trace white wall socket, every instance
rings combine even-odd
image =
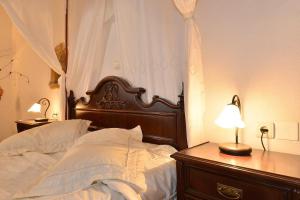
[[[275,139],[273,138],[275,138],[274,127],[274,122],[261,122],[263,123],[259,123],[257,126],[256,131],[256,137],[260,138],[262,133],[261,134],[260,128],[264,126],[265,127],[269,130],[267,134],[264,134],[263,138]]]

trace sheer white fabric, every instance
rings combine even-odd
[[[118,75],[127,79],[135,86],[145,87],[147,90],[146,99],[150,102],[153,95],[159,95],[177,103],[178,98],[177,95],[181,92],[182,73],[185,57],[182,55],[184,30],[182,30],[184,23],[180,16],[176,11],[171,1],[151,0],[152,1],[129,0],[91,0],[88,4],[83,0],[70,0],[70,10],[69,17],[70,21],[69,50],[69,63],[67,75],[67,88],[74,90],[75,96],[84,96],[86,91],[94,88],[104,75]],[[119,49],[111,56],[120,63],[120,68],[116,73],[113,66],[109,66],[103,69],[104,56],[107,49],[113,49]],[[107,43],[108,39],[111,35],[112,26],[117,35],[114,41]]]
[[[100,79],[102,70],[103,60],[106,48],[106,45],[113,20],[112,0],[91,0],[87,2],[86,0],[70,0],[69,15],[69,57],[67,75],[67,88],[68,90],[72,89],[77,97],[85,96],[86,91],[94,88]]]
[[[181,90],[181,85],[183,78],[183,66],[185,61],[185,57],[182,53],[184,48],[184,42],[182,38],[184,37],[184,23],[180,16],[174,8],[172,1],[150,0],[152,1],[130,0],[114,0],[114,7],[116,31],[120,45],[121,60],[120,62],[121,72],[121,76],[132,82],[133,85],[143,87],[147,89],[146,100],[151,101],[152,95],[158,95],[168,99],[176,103],[178,100],[178,95]]]
[[[54,42],[54,25],[53,18],[55,8],[52,0],[43,0],[43,3],[39,0],[0,0],[0,3],[4,8],[14,24],[19,31],[31,46],[34,51],[49,65],[49,67],[59,74],[61,75],[60,82],[61,87],[60,88],[60,101],[61,103],[60,108],[61,112],[60,116],[63,118],[64,117],[65,99],[65,93],[64,80],[65,76],[57,57],[54,50],[55,45]]]
[[[63,74],[62,69],[54,50],[54,46],[55,46],[53,38],[54,34],[52,17],[54,9],[53,5],[50,0],[45,0],[41,4],[39,0],[0,0],[1,5],[4,7],[7,13],[16,27],[27,41],[29,42],[33,49],[53,70],[59,74]]]
[[[185,19],[186,23],[187,33],[186,47],[187,64],[185,82],[185,104],[188,138],[188,143],[189,147],[194,146],[202,142],[204,138],[203,127],[203,119],[205,104],[203,74],[202,54],[201,49],[201,37],[200,32],[193,18],[193,14],[196,6],[197,0],[173,0],[174,3],[179,11]]]

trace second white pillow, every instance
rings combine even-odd
[[[20,155],[26,152],[54,153],[64,151],[68,148],[74,143],[76,139],[87,133],[87,130],[91,122],[87,120],[82,120],[79,119],[75,120],[70,120],[53,122],[53,123],[31,129],[14,135],[4,140],[0,144],[0,154],[5,155]]]

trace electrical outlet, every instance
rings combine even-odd
[[[275,139],[273,138],[275,138],[274,129],[274,123],[272,122],[261,122],[263,123],[259,123],[256,129],[256,137],[260,138],[262,133],[261,133],[260,129],[262,128],[260,127],[265,127],[269,130],[268,133],[264,134],[263,138]]]
[[[58,118],[58,113],[53,113],[52,115],[52,119],[53,119],[57,120]]]

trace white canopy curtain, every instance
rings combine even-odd
[[[183,68],[185,60],[184,54],[182,53],[185,45],[183,40],[184,34],[184,24],[174,7],[172,1],[150,0],[152,1],[130,0],[114,0],[115,24],[120,46],[122,75],[130,81],[137,86],[141,86],[147,89],[146,99],[151,102],[153,95],[158,95],[168,99],[175,103],[178,101],[178,96],[181,91],[183,76]]]
[[[42,4],[40,0],[0,0],[0,3],[4,8],[14,24],[19,31],[31,46],[36,53],[49,65],[49,67],[59,74],[61,75],[60,82],[60,103],[61,101],[60,109],[61,113],[60,114],[61,118],[64,118],[65,104],[65,85],[64,87],[65,80],[65,76],[54,50],[55,45],[53,40],[54,36],[53,16],[55,12],[54,11],[53,0],[42,0]]]
[[[97,84],[101,77],[102,68],[106,45],[113,20],[112,0],[69,0],[69,54],[67,76],[67,88],[68,90],[72,89],[76,97],[85,96],[86,91],[94,88]]]
[[[123,77],[130,81],[133,85],[147,88],[147,100],[150,101],[153,95],[160,95],[176,103],[181,89],[182,71],[182,67],[185,59],[182,50],[185,43],[178,39],[183,37],[184,31],[180,32],[183,25],[182,20],[174,8],[171,1],[151,0],[152,1],[129,0],[92,0],[88,2],[83,0],[70,0],[69,15],[69,62],[67,74],[67,88],[73,90],[76,97],[84,96],[86,91],[94,88],[104,75],[118,75]],[[112,57],[120,63],[120,70],[116,73],[113,69],[113,65],[103,69],[104,56],[107,48],[114,46],[120,50],[121,54],[117,51]],[[117,39],[108,44],[107,42],[113,26],[116,31]]]
[[[186,48],[187,64],[185,82],[185,106],[187,122],[188,142],[189,147],[194,146],[200,143],[204,140],[203,123],[203,119],[205,104],[203,74],[202,54],[201,49],[201,37],[200,32],[194,20],[193,16],[197,2],[197,0],[173,0],[173,1],[177,8],[184,18],[186,22],[187,35],[186,42]]]

